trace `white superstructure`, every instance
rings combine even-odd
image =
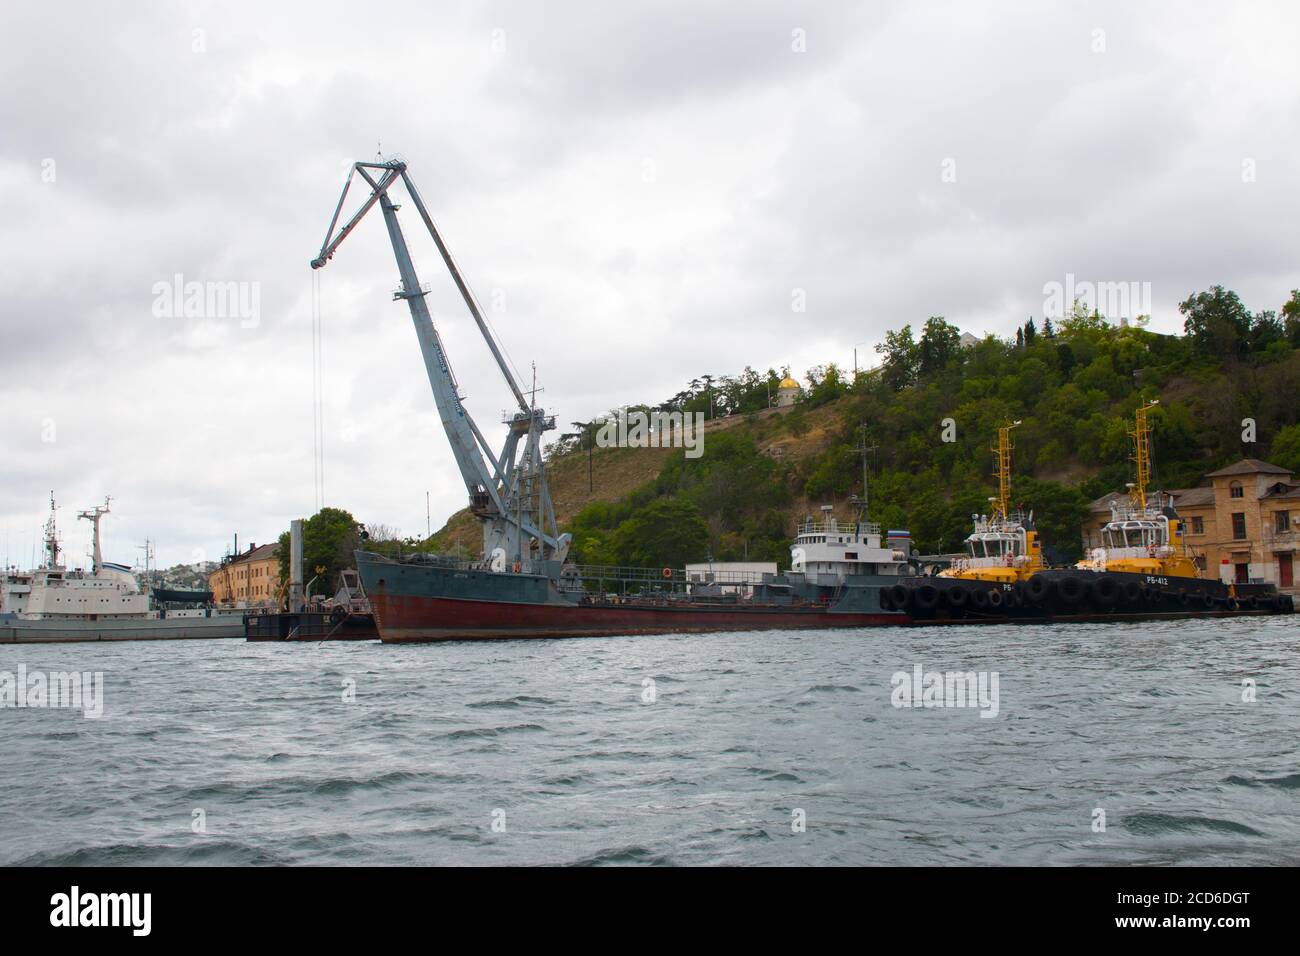
[[[848,576],[909,574],[910,537],[905,532],[893,532],[882,542],[881,526],[873,522],[841,523],[831,515],[829,507],[823,507],[823,519],[815,522],[810,516],[800,526],[791,548],[791,572],[804,574],[810,584],[831,585],[842,583]]]

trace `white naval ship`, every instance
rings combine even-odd
[[[0,580],[0,643],[193,638],[244,637],[243,609],[211,607],[211,593],[166,591],[143,586],[129,567],[102,559],[100,521],[109,510],[109,502],[78,514],[93,524],[92,564],[89,571],[64,567],[55,522],[55,502],[51,494],[51,513],[45,527],[43,565],[31,571],[5,569]]]

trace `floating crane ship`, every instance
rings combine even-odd
[[[354,163],[313,267],[323,268],[369,210],[380,206],[401,278],[393,299],[406,301],[442,425],[468,493],[468,506],[482,527],[482,553],[475,561],[424,554],[400,560],[358,550],[357,568],[384,642],[477,638],[501,638],[873,626],[907,623],[909,615],[881,607],[880,592],[904,575],[916,573],[905,532],[885,534],[865,517],[842,524],[828,513],[801,526],[792,547],[790,572],[730,580],[723,571],[706,588],[693,587],[681,569],[581,567],[570,560],[571,536],[558,528],[547,482],[541,438],[556,420],[535,404],[536,390],[526,393],[516,379],[401,159]],[[429,308],[397,215],[394,189],[400,184],[424,224],[513,397],[515,407],[502,418],[508,430],[503,448],[493,449],[469,412]],[[351,185],[358,179],[369,192],[357,212],[340,228],[339,221]]]

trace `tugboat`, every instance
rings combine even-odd
[[[1040,540],[1033,522],[1033,515],[1011,507],[1012,440],[1010,432],[1022,423],[1018,419],[999,428],[997,445],[992,446],[999,494],[990,498],[990,514],[972,515],[973,529],[965,541],[965,554],[933,578],[905,580],[894,585],[885,597],[886,606],[903,610],[913,608],[925,616],[942,607],[958,616],[985,614],[1000,614],[1025,604],[1025,583],[1045,568]]]
[[[109,503],[80,512],[78,517],[90,521],[94,529],[91,570],[64,567],[56,527],[54,495],[50,497],[51,513],[45,525],[45,556],[42,566],[28,572],[6,571],[0,584],[0,642],[54,642],[110,640],[243,637],[242,611],[224,611],[210,607],[211,592],[172,591],[142,587],[129,567],[102,559],[100,521],[110,511]]]
[[[975,531],[967,540],[969,556],[955,561],[951,568],[935,577],[901,580],[886,596],[886,606],[906,611],[919,621],[967,622],[1067,620],[1074,621],[1246,614],[1293,613],[1294,601],[1270,584],[1229,585],[1201,577],[1183,542],[1183,523],[1170,501],[1147,492],[1151,479],[1149,412],[1158,402],[1141,405],[1129,434],[1133,440],[1136,480],[1129,485],[1128,501],[1112,503],[1112,518],[1101,531],[1105,545],[1091,550],[1074,568],[1046,569],[1031,519],[1007,512],[1010,468],[1010,426],[1001,428],[997,453],[999,491],[990,518],[977,517]]]
[[[1128,499],[1111,501],[1111,519],[1101,530],[1104,546],[1091,549],[1072,571],[1048,571],[1028,588],[1036,603],[1053,604],[1062,610],[1094,610],[1100,613],[1193,611],[1227,613],[1254,611],[1287,613],[1294,609],[1292,597],[1279,593],[1273,584],[1228,584],[1202,577],[1184,542],[1184,525],[1169,497],[1147,491],[1151,481],[1151,428],[1148,413],[1159,404],[1157,399],[1137,408],[1133,426],[1128,432],[1134,447],[1135,481],[1128,484]]]

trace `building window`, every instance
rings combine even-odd
[[[1244,513],[1232,513],[1232,518],[1233,540],[1246,540],[1246,522]]]
[[[1239,482],[1235,481],[1230,484],[1230,497],[1236,499],[1243,498],[1244,494],[1242,484]]]
[[[1275,519],[1275,531],[1278,533],[1285,533],[1289,531],[1290,517],[1289,511],[1278,511],[1274,513]]]
[[[1190,520],[1191,524],[1190,533],[1192,534],[1199,535],[1204,533],[1204,521],[1202,516],[1193,516]]]

